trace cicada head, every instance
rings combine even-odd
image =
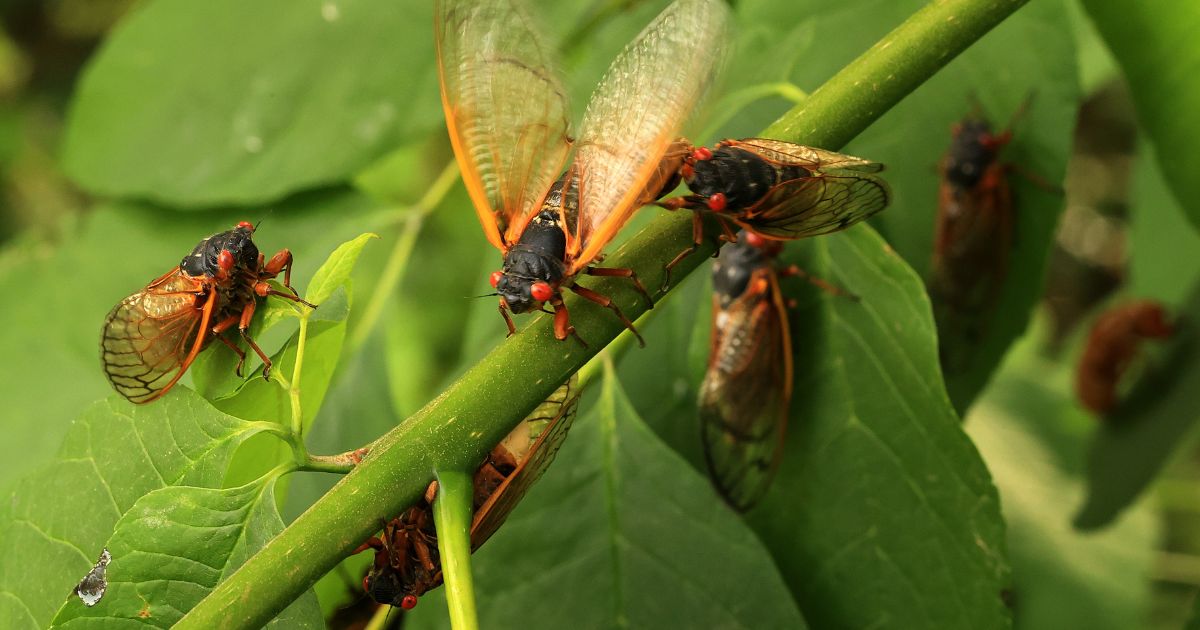
[[[954,125],[952,141],[945,159],[945,176],[950,183],[961,188],[972,188],[978,183],[990,164],[995,160],[1001,144],[998,137],[993,135],[990,123],[983,117],[971,116]]]
[[[180,270],[192,277],[220,277],[226,275],[235,268],[255,270],[258,264],[259,250],[251,239],[255,228],[250,222],[242,221],[231,230],[212,235],[200,242],[180,263]]]
[[[543,302],[550,300],[554,295],[565,274],[565,263],[566,239],[558,214],[544,209],[529,223],[518,242],[505,256],[504,269],[493,273],[490,280],[492,285],[505,302],[508,309],[515,313],[523,313],[537,310]]]

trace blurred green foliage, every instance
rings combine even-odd
[[[1099,90],[1126,80],[1143,132],[1141,150],[1103,165],[1135,182],[1109,191],[1133,216],[1103,207],[1126,250],[1117,254],[1126,282],[1111,302],[1131,296],[1161,300],[1188,326],[1200,309],[1188,296],[1200,273],[1192,166],[1200,159],[1200,133],[1192,116],[1200,47],[1187,29],[1199,14],[1188,2],[1146,3],[1120,11],[1100,0],[1032,1],[887,114],[844,150],[885,163],[896,200],[868,229],[790,246],[785,258],[860,295],[861,304],[820,295],[807,285],[788,282],[797,377],[786,455],[768,500],[744,519],[728,510],[704,483],[694,400],[708,351],[709,285],[704,272],[688,279],[642,323],[649,347],[627,351],[585,398],[579,423],[544,481],[475,560],[481,611],[488,626],[723,626],[1092,628],[1177,627],[1191,615],[1190,599],[1200,584],[1200,474],[1194,442],[1196,350],[1180,344],[1145,353],[1120,427],[1097,423],[1073,401],[1073,374],[1089,319],[1082,320],[1057,353],[1046,350],[1049,326],[1039,306],[1052,248],[1099,238],[1060,214],[1121,176],[1068,179],[1065,195],[1013,174],[1017,232],[1004,287],[966,366],[940,372],[934,326],[920,280],[928,270],[937,204],[937,170],[953,125],[977,103],[998,126],[1031,98],[1001,159],[1052,183],[1095,158],[1078,141],[1105,128],[1075,128],[1076,113]],[[308,324],[302,414],[308,451],[335,454],[367,444],[414,412],[504,338],[492,299],[475,300],[500,258],[483,237],[461,185],[428,196],[453,160],[440,119],[428,2],[375,0],[151,1],[0,2],[0,349],[0,401],[4,402],[0,486],[13,496],[0,507],[0,627],[40,627],[86,614],[129,616],[141,610],[111,610],[139,597],[189,606],[337,481],[333,474],[264,475],[295,452],[276,435],[292,414],[284,384],[232,377],[232,356],[219,348],[202,356],[175,395],[138,409],[111,395],[96,358],[100,324],[111,305],[170,268],[202,237],[242,220],[263,221],[255,240],[268,253],[287,246],[296,256],[294,283],[303,293],[330,252],[366,231],[379,234]],[[738,1],[737,34],[724,86],[696,127],[712,139],[754,135],[922,5],[918,0]],[[656,0],[550,3],[537,15],[562,51],[576,120],[607,62],[666,3]],[[63,599],[107,543],[113,553],[114,590],[99,608]],[[365,555],[350,559],[315,588],[325,618],[358,599]],[[259,317],[255,332],[284,377],[295,367],[297,321]],[[171,556],[187,594],[137,590],[161,568],[140,554]],[[276,621],[283,627],[320,622],[311,594]],[[410,620],[421,627],[447,624],[436,594]],[[237,530],[247,544],[209,546],[205,528]],[[150,609],[153,624],[179,616]]]

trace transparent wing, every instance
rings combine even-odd
[[[699,406],[703,447],[711,479],[718,490],[730,505],[741,512],[749,509],[766,493],[781,454],[791,387],[791,357],[786,315],[773,271],[764,269],[770,276],[770,291],[744,294],[725,311],[725,326],[714,328],[712,355],[700,392]]]
[[[203,344],[204,336],[199,332],[207,330],[215,298],[200,304],[202,284],[175,269],[121,302],[108,315],[103,328],[101,345],[103,366],[109,381],[118,392],[134,403],[146,403],[166,393],[184,373]]]
[[[550,60],[549,51],[516,0],[442,0],[438,1],[436,34],[443,105],[450,137],[468,191],[489,241],[503,252],[518,236],[543,196],[563,168],[569,148],[569,110],[565,92]]]
[[[732,219],[742,227],[768,237],[780,239],[793,239],[831,233],[842,230],[883,210],[889,203],[890,191],[884,181],[871,175],[849,170],[828,170],[811,176],[785,182],[774,187],[757,204]]]
[[[592,261],[638,207],[654,197],[663,183],[651,181],[664,175],[660,166],[684,124],[712,84],[727,37],[727,6],[720,0],[677,0],[661,13],[613,62],[595,91],[584,115],[574,166],[579,176],[580,211],[578,224],[567,229],[574,236],[568,247],[574,255],[572,274]]]
[[[574,419],[581,393],[577,375],[573,376],[530,414],[514,432],[528,436],[517,441],[510,449],[519,464],[513,472],[475,513],[471,530],[472,548],[477,549],[501,526],[508,515],[528,490],[540,477],[553,460]]]
[[[830,170],[851,170],[862,173],[875,173],[884,169],[882,164],[856,157],[807,146],[764,138],[748,138],[741,140],[728,140],[720,144],[738,147],[755,152],[763,158],[778,164],[800,166],[809,170],[823,171]]]

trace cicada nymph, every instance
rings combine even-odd
[[[1174,325],[1169,321],[1163,306],[1150,300],[1139,300],[1111,308],[1100,315],[1092,327],[1078,365],[1076,377],[1076,391],[1082,406],[1095,413],[1104,414],[1112,410],[1118,403],[1121,379],[1137,356],[1144,339],[1169,339],[1174,333]]]
[[[577,377],[573,377],[520,423],[504,440],[493,449],[475,474],[473,505],[475,511],[470,531],[472,552],[482,546],[503,523],[512,510],[550,464],[566,436],[576,411],[580,394]],[[374,561],[363,581],[364,590],[377,602],[410,609],[416,605],[420,596],[442,583],[442,571],[431,504],[436,495],[436,481],[426,493],[425,499],[385,524],[381,536],[371,538],[355,552],[375,549]]]
[[[832,233],[845,229],[883,210],[889,203],[890,191],[885,181],[875,175],[883,169],[883,164],[829,151],[771,139],[749,138],[741,140],[724,140],[711,148],[692,148],[681,140],[676,145],[684,147],[679,174],[692,194],[660,201],[658,205],[670,209],[686,208],[695,211],[693,226],[694,244],[666,265],[668,271],[700,245],[703,237],[700,212],[711,212],[719,218],[727,240],[734,240],[733,231],[735,227],[767,239],[790,240]]]
[[[222,333],[236,326],[241,337],[262,361],[264,379],[269,375],[271,361],[247,333],[259,299],[273,295],[316,308],[298,297],[290,283],[292,254],[285,248],[266,260],[252,240],[255,227],[248,222],[241,222],[233,229],[213,235],[203,240],[174,268],[123,300],[107,315],[102,332],[101,357],[106,376],[116,391],[132,402],[142,404],[165,395],[183,375],[199,353],[214,337],[230,348],[240,357],[237,368],[240,375],[246,353]],[[277,291],[267,282],[283,273],[283,284],[291,293]]]
[[[776,258],[782,243],[763,239],[752,232],[742,232],[736,243],[724,246],[713,266],[713,316],[710,356],[699,396],[701,433],[706,462],[715,487],[730,505],[741,512],[750,508],[765,494],[781,456],[792,386],[792,356],[786,304],[780,289]]]
[[[711,83],[726,41],[727,5],[719,0],[676,0],[651,22],[615,59],[593,94],[578,134],[571,134],[566,92],[553,66],[549,49],[515,0],[443,0],[438,3],[436,35],[443,102],[450,138],[468,191],[487,238],[504,256],[503,268],[490,276],[510,335],[516,330],[509,313],[540,311],[546,303],[553,309],[555,338],[576,335],[561,297],[564,288],[609,309],[636,335],[632,323],[611,299],[575,283],[578,274],[629,277],[648,303],[653,303],[633,270],[597,267],[602,251],[637,208],[653,201],[673,178],[684,155],[674,141]]]

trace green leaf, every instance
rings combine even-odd
[[[322,266],[317,270],[308,286],[306,293],[306,299],[314,304],[318,304],[330,297],[336,288],[348,285],[350,274],[363,248],[369,239],[378,238],[378,234],[364,233],[352,240],[342,244],[333,252]]]
[[[997,492],[977,451],[963,432],[940,381],[933,324],[921,281],[871,228],[858,225],[837,238],[814,239],[788,251],[783,259],[857,295],[861,301],[825,295],[813,288],[788,286],[787,295],[799,301],[792,322],[796,377],[785,453],[777,476],[762,504],[748,515],[811,623],[818,627],[860,627],[899,624],[906,628],[1004,628],[1011,622],[1001,594],[1011,585]]]
[[[1196,26],[1200,24],[1200,5],[1188,0],[1165,0],[1149,3],[1114,3],[1103,0],[1084,0],[1083,4],[1123,70],[1131,89],[1140,122],[1154,144],[1156,154],[1172,190],[1185,209],[1194,227],[1200,227],[1200,182],[1192,175],[1200,169],[1200,132],[1191,116],[1180,114],[1200,108],[1200,87],[1194,79],[1200,63],[1200,44],[1195,37]]]
[[[637,415],[614,378],[606,378],[598,401],[576,424],[552,466],[492,540],[472,558],[482,627],[568,628],[584,620],[596,627],[729,627],[802,628],[805,624],[766,552],[750,530],[721,501],[705,480],[661,442]],[[415,627],[446,626],[445,609],[438,590],[422,600],[411,620]]]
[[[45,627],[75,583],[88,572],[120,517],[145,495],[160,488],[177,485],[220,487],[233,452],[248,438],[262,431],[264,427],[219,413],[195,393],[180,385],[153,405],[135,406],[115,394],[91,407],[77,418],[54,461],[18,482],[6,502],[9,510],[0,521],[0,576],[0,624],[6,628]]]
[[[1011,594],[1021,628],[1086,628],[1094,630],[1120,630],[1146,626],[1152,600],[1152,583],[1147,578],[1161,560],[1158,537],[1162,527],[1155,500],[1144,500],[1131,507],[1106,529],[1082,535],[1071,524],[1071,512],[1085,489],[1083,448],[1096,424],[1073,400],[1073,364],[1055,363],[1041,355],[1038,345],[1044,331],[1034,328],[1010,353],[991,387],[974,407],[966,425],[993,474],[1001,494],[1015,581]]]
[[[275,477],[235,488],[164,487],[140,498],[118,523],[106,546],[113,558],[107,569],[108,589],[97,605],[88,608],[76,598],[70,598],[54,618],[55,628],[95,627],[97,623],[109,625],[132,622],[142,626],[169,628],[212,589],[283,528],[274,497]],[[268,627],[287,628],[324,628],[316,597],[310,590],[284,610]]]
[[[270,0],[261,2],[164,0],[139,7],[116,29],[87,68],[77,88],[66,131],[64,165],[70,177],[93,194],[143,198],[190,208],[225,203],[251,204],[272,201],[299,190],[347,181],[352,175],[405,140],[440,127],[429,3],[396,4],[385,0]]]

